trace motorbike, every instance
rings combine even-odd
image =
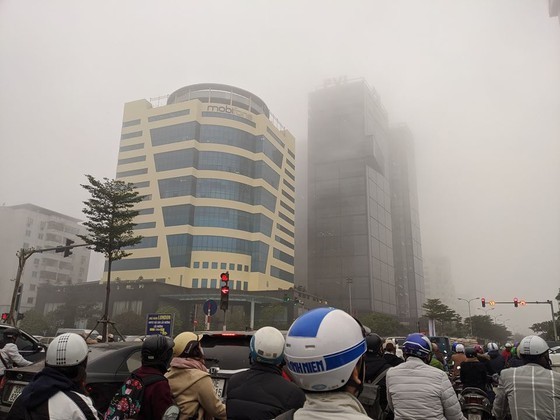
[[[467,387],[459,393],[459,400],[463,414],[468,420],[488,420],[492,419],[492,405],[486,393],[479,388]]]

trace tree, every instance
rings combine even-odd
[[[454,311],[440,301],[440,299],[429,299],[424,303],[423,308],[425,311],[425,316],[431,319],[437,320],[440,324],[441,334],[447,335],[451,332],[457,329],[458,324],[461,322],[461,317]]]
[[[128,335],[141,335],[145,334],[146,330],[146,318],[132,311],[128,311],[120,314],[114,317],[113,321],[120,326],[118,327],[122,333]]]
[[[177,335],[181,332],[183,332],[183,322],[180,311],[175,306],[171,305],[165,305],[159,307],[155,313],[170,314],[174,314],[173,321],[173,330],[172,334]]]
[[[371,329],[372,332],[384,337],[405,335],[409,332],[407,328],[402,325],[396,318],[390,315],[372,312],[358,317],[361,323]]]
[[[36,310],[30,310],[25,313],[25,317],[20,323],[20,328],[26,331],[31,334],[38,335],[42,335],[44,336],[51,331],[50,330],[49,324],[46,318],[41,313]]]
[[[110,288],[112,262],[130,255],[125,249],[133,246],[142,240],[142,236],[133,236],[134,224],[133,219],[138,215],[138,211],[132,208],[143,199],[134,188],[133,184],[105,178],[101,182],[90,175],[85,175],[90,183],[80,185],[91,194],[91,198],[83,203],[86,207],[82,210],[88,219],[84,224],[88,231],[88,235],[77,235],[83,240],[95,251],[103,254],[107,260],[107,272],[106,297],[101,320],[103,324],[103,337],[107,341],[108,335]]]

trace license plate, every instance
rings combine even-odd
[[[8,403],[13,403],[20,395],[21,394],[24,387],[23,385],[14,385],[11,390],[10,393],[8,400]]]
[[[212,378],[214,389],[216,393],[219,398],[222,398],[225,381],[224,379],[218,379]]]

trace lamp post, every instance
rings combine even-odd
[[[493,317],[494,319],[494,323],[497,323],[497,318],[501,317],[502,316],[504,315],[502,314],[498,314]]]
[[[468,303],[469,318],[470,328],[470,333],[472,338],[473,334],[473,329],[472,320],[470,303],[471,301],[480,299],[480,297],[476,297],[476,298],[467,299],[463,298],[458,298],[456,299],[464,301]]]
[[[488,312],[493,310],[496,308],[483,309],[485,308],[478,308],[476,309],[484,311],[486,316],[488,315]]]
[[[353,280],[352,278],[346,278],[346,281],[348,285],[349,304],[349,309],[350,315],[354,316],[353,315],[352,300],[352,290],[351,292]]]

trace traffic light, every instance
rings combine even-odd
[[[9,316],[9,313],[2,313],[1,316],[1,320],[3,321],[7,321]]]
[[[485,308],[486,304],[486,301],[484,297],[483,298],[482,296],[481,301],[482,308]]]
[[[226,273],[221,273],[220,278],[221,276],[221,281],[225,282],[226,284],[226,286],[229,280],[229,272],[224,272]]]
[[[224,311],[228,309],[229,295],[229,288],[226,283],[226,285],[222,286],[221,288],[220,305],[220,309]]]
[[[72,255],[72,251],[71,248],[69,248],[74,242],[73,240],[67,239],[66,240],[66,247],[63,255],[64,257],[68,257],[68,256]]]
[[[496,302],[493,300],[492,300],[488,303],[492,306],[495,306]]]
[[[522,300],[518,303],[522,306],[525,306],[526,305],[526,301],[525,300]]]
[[[518,306],[518,299],[516,296],[513,300],[514,306],[515,307],[517,308]]]

